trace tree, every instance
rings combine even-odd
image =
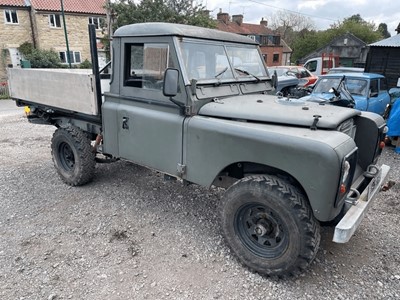
[[[293,13],[281,10],[277,12],[271,19],[271,28],[275,30],[280,34],[282,38],[287,44],[291,45],[296,38],[296,35],[300,32],[306,30],[310,31],[314,29],[315,25],[311,18],[298,14]]]
[[[323,31],[303,30],[303,34],[298,34],[290,45],[293,51],[292,56],[292,62],[295,62],[310,53],[328,44],[335,38],[346,33],[350,33],[357,37],[368,44],[375,42],[383,38],[383,35],[379,29],[378,30],[373,22],[367,22],[358,14],[346,18],[340,22],[332,24],[329,29]]]
[[[346,18],[341,22],[335,23],[331,25],[332,33],[335,36],[341,35],[347,33],[347,32],[351,33],[368,44],[379,40],[383,38],[382,34],[377,30],[376,25],[372,22],[364,21],[358,13],[348,18]]]
[[[380,23],[378,26],[378,31],[382,36],[383,38],[387,38],[391,37],[391,35],[388,30],[387,24],[385,23]]]
[[[138,5],[132,0],[120,0],[110,4],[111,10],[115,13],[116,17],[114,24],[114,29],[127,24],[149,22],[162,22],[188,24],[206,27],[216,27],[216,23],[210,17],[204,6],[198,5],[193,6],[191,0],[142,0]]]

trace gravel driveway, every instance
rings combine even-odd
[[[108,164],[97,164],[95,180],[86,186],[72,188],[62,183],[53,166],[50,154],[50,140],[55,127],[29,124],[20,109],[16,109],[11,101],[0,101],[0,299],[97,299],[366,299],[400,299],[400,183],[399,156],[390,148],[385,149],[381,162],[391,166],[390,180],[397,182],[390,190],[381,193],[353,238],[346,244],[331,243],[333,229],[323,227],[320,251],[309,269],[299,277],[285,280],[266,278],[250,272],[236,261],[223,241],[218,223],[217,203],[222,195],[222,190],[201,188],[195,185],[183,186],[180,182],[164,180],[162,175],[124,161]]]

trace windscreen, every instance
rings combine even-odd
[[[251,46],[233,45],[218,45],[206,43],[187,41],[183,41],[180,45],[184,63],[184,67],[189,80],[195,79],[198,80],[211,80],[230,79],[235,80],[238,78],[249,78],[254,79],[254,76],[267,76],[266,70],[258,50],[256,46]]]

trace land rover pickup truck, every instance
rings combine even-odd
[[[325,105],[277,96],[273,94],[269,75],[257,45],[251,38],[214,30],[176,24],[147,23],[127,25],[116,30],[112,44],[112,71],[107,90],[101,91],[101,80],[94,60],[93,75],[88,72],[24,69],[9,69],[10,94],[19,106],[30,106],[30,122],[54,125],[56,129],[52,138],[51,151],[54,165],[61,179],[68,185],[79,186],[89,182],[94,176],[96,158],[123,159],[159,171],[184,183],[193,183],[207,187],[215,186],[227,189],[220,204],[221,230],[227,244],[242,263],[252,270],[265,275],[286,276],[299,273],[311,263],[317,252],[320,241],[320,224],[336,224],[333,241],[340,243],[347,242],[358,226],[389,172],[389,167],[378,164],[386,129],[384,119],[379,115],[347,108]]]

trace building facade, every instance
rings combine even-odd
[[[217,29],[222,31],[234,33],[247,36],[258,42],[263,56],[267,66],[285,65],[290,63],[290,56],[292,51],[281,39],[280,35],[267,27],[268,23],[266,20],[262,19],[259,24],[243,23],[243,15],[233,15],[232,18],[226,13],[220,11],[217,15]]]
[[[85,1],[63,0],[65,24],[67,30],[68,42],[70,51],[68,56],[64,30],[64,24],[63,20],[60,0],[0,0],[0,49],[1,53],[0,64],[0,80],[5,79],[7,67],[20,67],[20,63],[22,58],[18,50],[19,46],[26,42],[30,43],[36,48],[47,50],[51,49],[55,51],[59,54],[62,63],[68,64],[68,57],[69,57],[71,64],[76,65],[86,60],[91,60],[88,31],[88,24],[95,24],[98,31],[97,36],[102,36],[102,26],[106,16],[106,9],[105,11],[106,0],[95,0]],[[100,57],[104,60],[105,53],[99,52]]]

